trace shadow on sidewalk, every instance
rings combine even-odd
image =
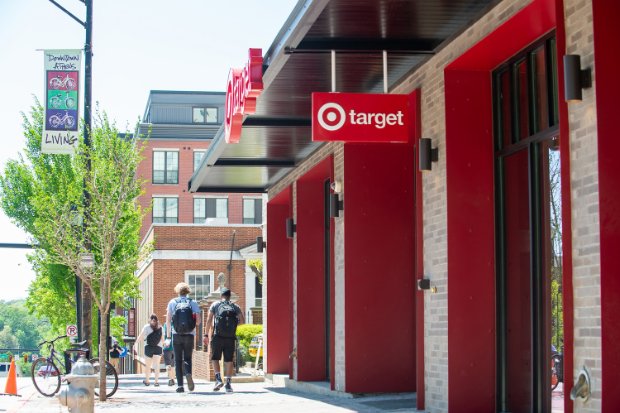
[[[411,393],[397,394],[384,394],[354,395],[351,397],[343,397],[336,394],[332,395],[316,394],[308,392],[304,392],[282,387],[265,387],[265,390],[283,395],[293,396],[325,403],[338,407],[343,407],[352,408],[359,412],[385,412],[389,411],[408,412],[416,412],[416,395]]]

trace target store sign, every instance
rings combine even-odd
[[[312,93],[312,141],[321,141],[368,142],[408,142],[411,134],[410,101],[409,95],[389,94],[326,93]]]
[[[227,87],[225,106],[225,139],[227,143],[238,143],[240,139],[244,116],[250,114],[254,114],[256,109],[256,100],[263,89],[263,83],[262,76],[263,64],[262,49],[249,49],[249,57],[246,66],[242,68],[234,68],[230,70]]]

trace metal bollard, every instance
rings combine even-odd
[[[61,404],[68,407],[71,413],[94,413],[94,389],[97,383],[98,377],[95,373],[92,364],[82,355],[74,365],[70,374],[66,376],[68,386],[63,389],[58,396]]]

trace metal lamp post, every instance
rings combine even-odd
[[[89,150],[91,146],[91,137],[90,137],[92,122],[91,112],[92,102],[92,44],[93,0],[79,0],[85,5],[86,11],[86,17],[85,22],[81,20],[61,5],[56,0],[48,0],[74,20],[84,27],[86,36],[84,49],[85,57],[84,111],[84,143]],[[90,336],[91,327],[89,327],[85,333],[84,326],[90,326],[91,316],[91,309],[92,305],[89,291],[82,291],[82,283],[78,276],[76,276],[75,287],[76,309],[78,332],[78,341],[82,340],[84,335]],[[90,195],[84,185],[84,205],[88,206],[90,199]],[[87,155],[87,171],[90,171],[91,167],[90,157]],[[87,237],[86,248],[89,252],[91,247]],[[85,219],[82,225],[85,233],[87,223]]]

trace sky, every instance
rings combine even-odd
[[[258,47],[265,53],[295,5],[297,0],[103,0],[93,0],[93,103],[98,102],[100,110],[105,110],[121,131],[131,130],[144,111],[150,90],[179,90],[224,91],[229,69],[243,66],[247,60],[248,49]],[[16,158],[24,146],[21,112],[28,113],[36,95],[40,100],[44,92],[43,54],[41,49],[82,49],[85,41],[85,29],[47,0],[0,0],[0,77],[3,81],[3,96],[0,100],[0,168],[3,172],[7,160]],[[28,285],[35,277],[26,259],[27,250],[0,249],[0,300],[26,298]],[[13,224],[0,210],[0,242],[28,242],[28,236]],[[57,0],[61,4],[83,20],[85,16],[84,4],[78,0]]]

